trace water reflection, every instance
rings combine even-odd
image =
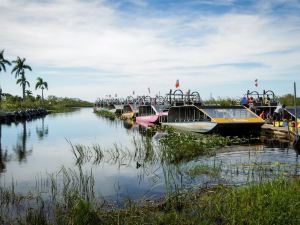
[[[123,123],[124,128],[129,130],[133,128],[134,124],[133,120],[126,119],[128,120],[124,120]]]
[[[0,125],[0,172],[6,173],[8,181],[12,175],[18,183],[18,191],[25,192],[34,189],[37,183],[49,185],[51,190],[52,181],[61,180],[62,191],[71,190],[75,188],[83,188],[79,191],[85,195],[89,190],[93,193],[87,198],[93,198],[95,192],[109,200],[118,200],[121,205],[123,199],[134,199],[158,197],[186,187],[213,185],[220,183],[242,183],[250,176],[253,171],[265,171],[264,174],[269,175],[264,168],[270,168],[274,170],[287,171],[291,174],[300,174],[299,161],[293,150],[288,150],[287,146],[281,146],[283,150],[274,145],[266,147],[262,145],[256,146],[251,145],[227,148],[225,152],[221,152],[215,156],[207,157],[200,157],[189,162],[175,163],[167,159],[168,155],[158,146],[159,139],[166,134],[162,132],[152,133],[138,126],[131,121],[111,120],[93,114],[91,109],[82,109],[71,113],[51,115],[41,119],[20,123],[14,126]],[[206,165],[195,177],[190,177],[190,169],[199,165]],[[211,175],[207,169],[214,168],[222,168],[217,177]],[[50,173],[54,176],[61,176],[61,179],[48,178]],[[0,176],[1,184],[4,176]],[[6,150],[2,150],[4,145]]]
[[[22,123],[22,132],[17,141],[17,143],[14,148],[13,147],[15,153],[17,157],[17,159],[20,163],[22,162],[26,162],[27,160],[27,156],[31,154],[32,153],[32,149],[27,149],[27,142],[28,134],[30,137],[30,132],[27,132],[27,122],[25,121],[23,122]]]
[[[41,126],[38,126],[37,124],[36,129],[36,133],[39,139],[40,140],[41,140],[48,135],[49,131],[48,125],[46,126],[45,127],[44,121],[45,117],[43,117],[41,118],[42,122]]]
[[[6,167],[6,163],[8,160],[7,151],[4,152],[2,148],[2,124],[0,124],[0,173],[3,173],[5,171]]]

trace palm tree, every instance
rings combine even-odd
[[[25,91],[27,97],[33,96],[32,95],[32,91],[28,90]]]
[[[43,90],[46,88],[48,91],[48,83],[44,81],[42,81],[44,80],[40,77],[37,78],[37,82],[35,88],[35,89],[40,88],[42,91],[42,100],[44,100],[43,94]]]
[[[11,63],[7,60],[5,59],[3,55],[4,55],[4,51],[3,49],[0,53],[0,71],[4,70],[2,71],[6,72],[6,68],[5,65],[8,64],[6,65],[11,65]]]
[[[4,50],[3,50],[1,51],[0,52],[0,73],[3,69],[4,72],[6,72],[6,66],[4,65],[11,65],[11,63],[7,60],[4,58]],[[2,90],[0,86],[0,103],[2,99]]]
[[[20,84],[21,87],[22,85],[23,91],[23,101],[25,98],[25,92],[26,86],[30,87],[30,83],[26,80],[26,78],[23,73],[22,74],[21,78],[19,78],[16,82],[16,84]]]
[[[16,64],[11,72],[11,73],[15,73],[15,78],[19,77],[21,74],[21,78],[17,80],[17,85],[19,82],[22,87],[23,93],[23,101],[25,98],[25,93],[26,85],[27,83],[29,87],[29,83],[26,79],[25,74],[25,70],[27,69],[31,71],[32,71],[31,67],[30,66],[25,64],[25,58],[22,59],[19,57],[16,58],[18,59],[12,62]]]

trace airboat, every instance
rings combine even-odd
[[[143,103],[138,107],[138,115],[136,118],[136,122],[141,125],[147,127],[152,125],[158,123],[160,119],[167,116],[170,105],[166,98],[165,98],[161,96],[157,96],[154,98],[149,97],[151,96],[145,96],[141,98],[139,102]]]
[[[197,93],[197,100],[193,101],[194,98],[177,90],[177,93],[170,94],[170,96],[173,100],[173,105],[169,108],[168,115],[165,119],[165,121],[161,121],[161,124],[183,130],[199,133],[210,133],[233,134],[245,134],[257,132],[264,123],[265,121],[247,108],[241,105],[233,106],[205,106],[201,100],[200,96]]]
[[[246,94],[244,96],[241,102],[241,104],[248,108],[256,114],[258,115],[262,112],[264,111],[266,115],[273,115],[274,111],[279,104],[280,104],[279,100],[272,90],[263,90],[263,94],[256,91],[252,91],[248,90]],[[245,102],[242,102],[244,98]]]
[[[112,98],[108,98],[104,99],[97,99],[94,105],[94,111],[108,111],[114,113],[120,114],[123,112],[124,102],[125,102],[124,99]]]
[[[125,103],[123,107],[123,111],[121,117],[125,119],[132,119],[136,118],[137,114],[138,114],[138,110],[139,102],[134,97],[130,96],[128,96],[125,101]]]

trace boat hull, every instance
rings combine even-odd
[[[182,122],[178,123],[174,122],[170,122],[162,123],[162,125],[170,126],[171,127],[182,130],[198,133],[209,133],[213,131],[217,125],[217,123],[202,121],[198,122]]]
[[[255,136],[259,135],[259,134],[261,130],[261,126],[265,123],[219,123],[215,128],[213,131],[213,132],[218,133],[222,135],[226,135],[243,136],[253,135]]]
[[[162,123],[162,125],[170,126],[171,127],[182,130],[198,133],[217,133],[223,135],[236,135],[236,136],[253,134],[254,135],[259,134],[261,127],[264,123],[225,123],[203,122],[182,122],[178,123]]]
[[[122,118],[127,119],[132,119],[137,117],[138,113],[138,109],[133,105],[129,104],[130,105],[124,105],[123,112],[121,116]]]
[[[136,122],[139,123],[156,123],[158,121],[159,117],[158,115],[150,115],[148,116],[140,116],[136,117]]]
[[[154,115],[142,116],[137,116],[136,118],[136,122],[141,125],[146,126],[152,125],[158,123],[160,119],[160,117],[167,116],[168,114],[168,112],[160,112]]]
[[[133,112],[125,112],[127,113],[123,113],[121,117],[124,119],[133,119],[135,117],[135,113]]]

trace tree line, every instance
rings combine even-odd
[[[0,74],[2,71],[6,72],[6,68],[7,66],[11,66],[13,63],[13,67],[11,71],[12,74],[15,74],[16,82],[16,84],[19,84],[22,88],[23,101],[25,100],[26,96],[26,95],[31,97],[32,93],[28,88],[26,91],[26,87],[30,87],[30,83],[29,82],[26,78],[25,73],[27,71],[32,71],[32,67],[26,64],[25,63],[26,59],[25,58],[21,58],[18,56],[16,60],[12,61],[11,62],[4,57],[4,50],[0,51]],[[35,87],[36,91],[37,89],[41,89],[42,93],[42,100],[44,100],[44,89],[48,89],[48,83],[45,81],[40,77],[38,77],[36,81]],[[0,87],[0,102],[2,97],[2,91]]]

